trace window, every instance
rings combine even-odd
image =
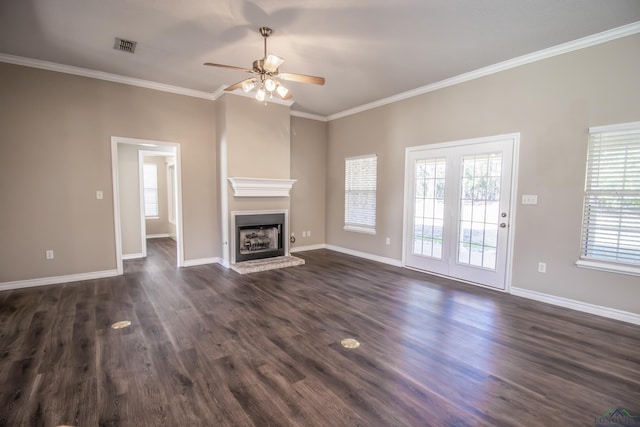
[[[376,190],[377,158],[374,154],[360,157],[353,157],[345,159],[345,230],[352,231],[375,234],[376,218]]]
[[[623,125],[607,126],[590,129],[585,190],[582,235],[581,260],[576,263],[580,266],[640,275],[640,122]]]
[[[144,205],[145,217],[150,218],[159,217],[158,200],[158,191],[157,168],[156,164],[145,163],[143,166],[143,177],[144,199]]]

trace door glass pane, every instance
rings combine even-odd
[[[440,159],[422,159],[416,161],[414,181],[415,186],[414,203],[414,213],[413,254],[442,259],[442,244],[444,209],[444,196],[446,164],[446,159]]]
[[[458,263],[495,270],[496,266],[496,251],[498,231],[502,154],[498,153],[463,156],[462,163],[461,192],[458,247]]]

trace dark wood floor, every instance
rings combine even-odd
[[[634,415],[640,414],[640,327],[543,304],[325,250],[302,253],[307,265],[242,276],[216,265],[175,269],[175,249],[168,238],[150,241],[147,260],[126,261],[124,277],[0,292],[0,426],[286,426],[451,426],[455,425],[594,426],[594,418],[615,407],[625,407]],[[342,349],[340,340],[351,336],[362,343],[358,349]],[[130,328],[114,330],[109,326],[119,320],[131,320]]]

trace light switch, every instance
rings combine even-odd
[[[103,199],[103,191],[98,190],[97,192],[96,190],[96,199],[101,200]]]
[[[522,204],[525,205],[537,205],[537,195],[522,195]]]

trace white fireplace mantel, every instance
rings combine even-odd
[[[291,188],[297,180],[293,179],[280,179],[258,178],[228,177],[228,179],[233,188],[235,197],[289,197]]]

